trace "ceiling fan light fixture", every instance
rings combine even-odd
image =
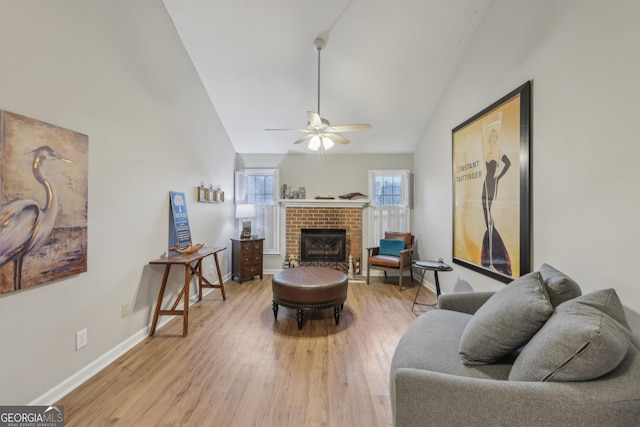
[[[325,136],[326,137],[322,137],[322,141],[324,149],[327,150],[334,146],[334,142],[329,138]]]
[[[318,135],[314,135],[311,139],[309,143],[308,147],[310,150],[317,151],[319,148],[321,144],[321,141],[319,136]]]

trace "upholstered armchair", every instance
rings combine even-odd
[[[380,241],[380,246],[367,248],[368,253],[367,270],[367,284],[369,284],[371,269],[376,269],[384,271],[385,280],[389,271],[399,273],[399,289],[402,290],[403,274],[405,270],[409,270],[412,282],[413,281],[412,268],[412,253],[414,242],[414,237],[411,233],[391,232],[385,232],[385,237]]]

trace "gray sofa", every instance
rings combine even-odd
[[[545,264],[540,269],[547,277],[524,278],[532,282],[545,284],[533,290],[539,300],[532,302],[514,282],[499,292],[473,292],[442,295],[439,299],[439,309],[427,312],[418,317],[403,335],[393,356],[390,375],[390,392],[394,427],[439,426],[532,425],[625,426],[640,425],[640,351],[630,342],[631,332],[622,314],[617,311],[592,321],[583,317],[582,307],[593,312],[600,302],[620,304],[613,290],[599,291],[595,303],[591,296],[582,296],[576,284],[552,267]],[[518,350],[495,356],[495,360],[482,360],[485,354],[469,356],[468,346],[477,344],[476,336],[488,333],[508,334],[521,326],[508,316],[517,317],[522,311],[544,319],[533,330],[533,336],[510,344]],[[506,330],[494,324],[483,330],[474,317],[486,316],[489,311],[507,312]],[[562,353],[584,326],[592,323],[598,330],[588,327],[590,339],[568,358]],[[553,342],[553,334],[568,333],[570,337]],[[548,368],[554,357],[563,357],[558,366]],[[550,310],[542,305],[545,299],[553,302]],[[602,327],[604,317],[612,327]],[[567,282],[573,288],[567,293]],[[500,295],[510,293],[512,299]],[[607,341],[613,335],[616,342]],[[542,359],[540,363],[531,357]]]

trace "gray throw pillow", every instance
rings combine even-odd
[[[613,370],[622,361],[628,350],[632,333],[626,319],[623,308],[614,289],[605,289],[566,302],[557,307],[553,315],[524,348],[514,363],[509,376],[509,380],[520,381],[584,381],[597,378]]]
[[[529,341],[547,320],[553,311],[547,292],[539,272],[532,272],[515,280],[497,292],[484,304],[476,312],[465,328],[461,337],[459,353],[465,365],[477,365],[494,363],[516,350]]]
[[[577,283],[565,274],[545,263],[543,263],[539,270],[548,292],[551,303],[554,308],[564,302],[580,296],[582,295],[580,288]]]

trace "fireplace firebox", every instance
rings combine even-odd
[[[301,262],[346,262],[346,229],[301,229],[301,247],[300,258]]]

